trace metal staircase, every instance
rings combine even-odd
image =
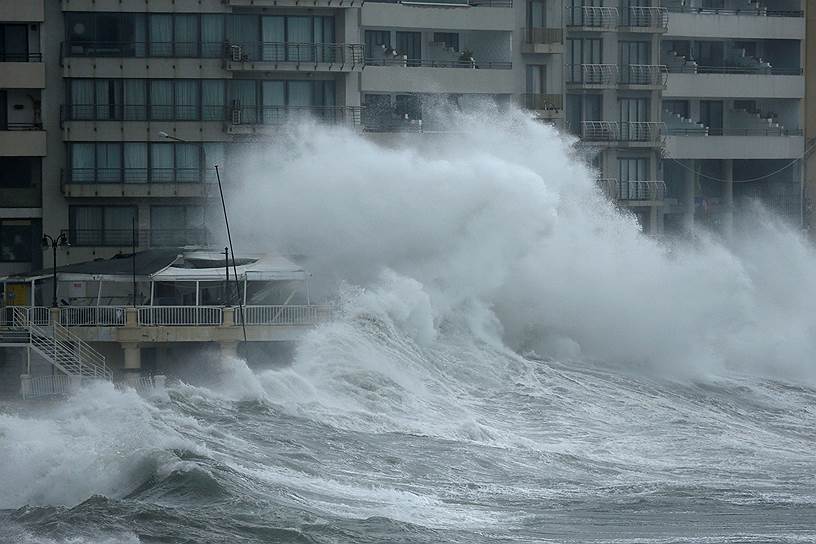
[[[16,346],[29,348],[51,364],[64,375],[85,378],[112,380],[112,372],[107,368],[105,357],[80,338],[54,319],[44,322],[35,315],[32,308],[20,307],[10,307],[0,331],[0,347],[11,347]]]

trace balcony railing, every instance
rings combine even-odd
[[[359,44],[335,44],[313,43],[279,42],[243,42],[230,44],[225,48],[226,60],[234,62],[304,63],[350,64],[355,65],[361,65],[364,59],[363,46]]]
[[[94,168],[71,168],[66,171],[65,182],[69,184],[114,184],[179,183],[189,184],[202,182],[206,177],[203,168],[125,168],[119,167],[111,168],[98,167]]]
[[[526,27],[524,30],[525,43],[530,44],[556,44],[563,43],[563,30],[559,28],[550,28]]]
[[[709,8],[675,5],[666,6],[670,13],[687,13],[709,15],[729,15],[752,16],[775,17],[803,17],[805,13],[801,10],[770,10],[766,8]]]
[[[665,86],[668,78],[668,68],[664,65],[656,65],[630,64],[619,67],[619,84],[625,85]]]
[[[517,95],[516,101],[519,106],[525,109],[537,111],[559,111],[563,109],[563,98],[561,94],[542,94],[528,93],[526,94]]]
[[[263,306],[251,305],[244,307],[243,311],[247,325],[309,325],[329,320],[332,314],[331,306],[307,305],[269,305]],[[236,322],[240,325],[240,312],[235,313]]]
[[[222,58],[224,54],[225,42],[170,42],[154,41],[150,42],[142,41],[94,41],[72,40],[74,41],[63,42],[61,48],[61,57],[112,57],[135,58]]]
[[[512,69],[512,61],[444,60],[418,59],[408,59],[407,57],[398,55],[399,56],[385,58],[367,57],[364,62],[368,66],[420,67],[445,68],[484,69],[503,69],[507,70]]]
[[[739,128],[716,128],[704,127],[682,128],[679,127],[675,128],[667,128],[665,133],[669,135],[688,136],[803,136],[803,129],[790,129],[782,127]]]
[[[21,131],[42,130],[43,126],[41,122],[27,121],[22,122],[6,122],[4,123],[0,122],[0,130],[7,131]]]
[[[0,62],[42,62],[42,53],[22,53],[4,52],[0,52]]]
[[[60,323],[64,326],[70,327],[77,326],[125,326],[125,307],[121,306],[69,306],[60,308]]]
[[[628,12],[625,12],[625,18],[620,22],[620,26],[628,27],[652,29],[660,31],[665,31],[668,27],[668,12],[666,8],[658,7],[646,7],[634,6],[629,8]]]
[[[687,62],[681,65],[669,65],[668,69],[670,73],[711,74],[734,74],[757,75],[803,75],[803,68],[779,68],[768,66],[715,66],[699,65],[693,62]]]
[[[222,307],[204,306],[149,306],[138,308],[138,325],[143,326],[216,326],[223,324],[223,311]]]
[[[658,142],[665,132],[665,124],[661,122],[625,122],[603,121],[583,121],[581,125],[581,136],[583,140],[596,142],[609,141],[634,142]]]
[[[414,0],[410,1],[396,0],[367,0],[365,1],[376,3],[383,3],[406,4],[431,7],[435,5],[441,5],[442,7],[459,6],[501,7],[505,8],[513,6],[513,0],[422,0]]]
[[[571,85],[604,86],[615,86],[619,77],[619,69],[618,65],[612,64],[576,64],[576,65],[566,65],[567,75],[567,83]]]
[[[662,181],[620,181],[618,184],[618,190],[617,199],[623,201],[662,201],[665,197],[665,183]]]
[[[577,6],[567,9],[567,26],[597,29],[612,29],[618,26],[619,13],[617,8],[611,7]]]
[[[616,200],[618,193],[618,180],[615,178],[598,178],[596,182],[598,186],[606,197],[610,199]]]
[[[245,106],[241,105],[231,108],[231,125],[266,125],[277,126],[305,119],[313,119],[323,123],[334,125],[359,125],[361,118],[361,108],[357,106]]]
[[[180,228],[176,229],[137,229],[135,243],[137,247],[179,247],[190,245],[203,245],[206,240],[206,230],[202,228]],[[73,246],[82,247],[131,247],[134,243],[134,233],[132,229],[66,229],[62,231],[68,238],[69,243]]]
[[[60,106],[61,121],[205,121],[224,121],[228,108],[222,105],[190,105],[178,104],[174,105],[120,104],[69,104]]]

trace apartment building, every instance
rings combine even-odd
[[[46,134],[43,123],[42,106],[45,96],[45,71],[41,48],[41,34],[44,15],[42,2],[23,3],[4,0],[0,2],[0,274],[26,271],[32,266],[39,266],[41,262],[39,247],[42,213],[42,175],[46,153]]]
[[[661,47],[662,62],[668,66],[669,76],[663,104],[663,117],[666,127],[664,174],[666,185],[666,222],[668,230],[679,231],[697,224],[728,231],[732,225],[734,212],[749,200],[757,199],[798,226],[802,224],[803,198],[803,155],[805,34],[804,3],[800,0],[783,0],[748,2],[741,0],[671,2],[668,30]]]

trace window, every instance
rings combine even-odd
[[[173,40],[174,48],[174,56],[179,57],[199,57],[199,21],[197,15],[174,15],[174,36]]]
[[[113,120],[122,118],[123,86],[123,80],[117,79],[75,79],[70,81],[69,90],[69,101],[70,105],[69,118],[76,120]]]
[[[593,38],[571,38],[567,40],[568,66],[568,83],[602,83],[603,74],[590,65],[595,65],[603,63],[602,46],[602,40]]]
[[[41,159],[36,157],[0,157],[0,188],[22,188],[31,187],[34,182],[39,182],[41,173]]]
[[[224,119],[225,105],[225,82],[222,80],[202,80],[202,98],[203,110],[202,112],[204,121],[216,121]]]
[[[700,103],[700,113],[701,117],[700,122],[709,129],[709,135],[723,135],[723,101],[701,100]]]
[[[34,238],[33,228],[30,221],[16,220],[0,220],[0,262],[28,262],[32,261],[34,247],[39,247]]]
[[[586,8],[599,7],[603,5],[603,0],[570,0],[570,4],[568,9],[569,15],[568,26],[598,27],[603,25],[604,22],[602,14],[599,10],[585,9]]]
[[[649,121],[649,99],[645,98],[623,98],[619,100],[620,108],[620,124],[621,138],[625,140],[631,140],[640,141],[647,140],[650,136],[650,131],[649,126],[644,124]]]
[[[396,48],[398,55],[406,56],[407,62],[407,66],[421,66],[422,56],[421,40],[422,32],[406,32],[398,31],[396,34]]]
[[[128,79],[123,82],[124,88],[124,120],[147,120],[147,89],[145,80],[137,79]]]
[[[598,121],[602,119],[601,113],[602,107],[601,95],[593,94],[579,95],[581,94],[568,94],[566,104],[566,114],[567,126],[571,133],[579,135],[581,134],[583,123],[587,121]]]
[[[441,44],[447,49],[454,51],[459,51],[459,34],[454,32],[455,33],[443,32],[435,32],[433,36],[433,42],[437,44]]]
[[[620,69],[620,74],[621,82],[627,84],[650,84],[654,82],[649,76],[649,72],[642,65],[650,65],[650,46],[649,42],[643,41],[621,41],[619,44],[619,57],[618,62]]]
[[[69,206],[69,240],[72,245],[79,246],[128,246],[132,244],[133,230],[133,223],[137,216],[137,208],[133,206]]]
[[[174,95],[173,88],[173,80],[150,80],[150,101],[151,105],[150,109],[151,113],[150,116],[151,120],[172,120],[174,115],[173,102]]]
[[[526,70],[526,92],[529,94],[546,94],[547,85],[546,84],[546,75],[547,65],[527,65]]]
[[[175,113],[174,118],[177,120],[195,120],[199,119],[200,106],[199,89],[198,81],[194,80],[176,80],[173,82],[175,90]]]
[[[546,0],[530,0],[527,5],[527,24],[528,28],[547,28],[546,15]]]
[[[205,149],[214,154],[207,159],[211,166],[214,159],[219,164],[224,164],[224,144],[162,143],[127,142],[123,143],[69,143],[69,151],[71,167],[69,177],[71,183],[183,183],[200,182],[202,178],[202,155]]]
[[[67,47],[66,54],[70,56],[111,56],[144,57],[146,53],[147,23],[145,14],[136,13],[102,13],[68,12],[65,16],[65,22]]]
[[[365,30],[365,53],[366,61],[376,62],[385,60],[390,58],[391,43],[390,38],[391,34],[390,31],[370,30]]]
[[[25,62],[29,61],[28,37],[28,29],[26,24],[0,24],[0,61],[9,62]]]
[[[618,159],[619,169],[619,197],[624,200],[641,200],[650,199],[649,191],[645,184],[635,182],[648,180],[649,176],[649,158],[627,158],[623,157]]]
[[[201,15],[201,56],[209,58],[221,58],[224,53],[225,31],[224,15],[208,15]]]
[[[151,206],[150,210],[151,224],[151,245],[158,247],[180,246],[199,243],[203,240],[203,208],[198,206]]]
[[[690,119],[689,100],[663,100],[663,106],[664,110],[673,114],[678,115],[686,119]]]

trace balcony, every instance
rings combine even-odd
[[[603,121],[583,121],[581,125],[581,139],[586,142],[590,142],[598,144],[608,144],[625,147],[654,147],[659,145],[665,132],[665,125],[661,122],[625,122]]]
[[[630,7],[629,10],[624,12],[624,16],[620,22],[620,30],[627,32],[654,33],[662,33],[667,31],[668,27],[668,12],[666,8],[658,7]]]
[[[277,132],[281,126],[305,120],[313,120],[323,124],[351,126],[359,126],[361,122],[361,108],[350,106],[239,106],[231,109],[231,119],[226,131],[230,134],[239,135],[268,134]]]
[[[225,64],[227,71],[262,72],[280,70],[318,72],[348,72],[361,70],[364,65],[363,45],[356,44],[275,43],[271,42],[255,43],[254,42],[227,45]]]
[[[669,66],[670,73],[663,99],[670,98],[704,97],[733,99],[780,98],[801,99],[805,91],[805,83],[801,69],[773,69],[753,70],[745,68],[696,66],[688,71],[675,69]]]
[[[676,159],[795,159],[801,157],[804,152],[804,138],[801,131],[770,129],[764,131],[755,129],[726,129],[717,131],[713,134],[697,131],[684,132],[675,129],[669,131],[666,141],[666,155]]]
[[[135,246],[140,248],[149,247],[155,248],[170,247],[181,247],[189,245],[204,245],[206,238],[206,230],[202,228],[181,228],[177,229],[136,229],[135,234],[132,229],[66,229],[61,231],[66,235],[71,246],[78,247],[114,247],[129,248]]]
[[[609,7],[576,6],[571,8],[566,8],[567,24],[568,30],[585,31],[611,31],[617,28],[619,20],[619,13],[617,8]]]
[[[360,8],[363,4],[365,0],[222,0],[227,6],[235,8],[278,8],[282,7],[301,8]]]
[[[566,72],[567,88],[574,88],[599,89],[609,88],[613,88],[618,84],[619,76],[619,67],[615,64],[579,64],[575,65],[566,65]]]
[[[619,77],[618,81],[621,88],[632,89],[641,89],[646,88],[655,90],[665,88],[668,78],[668,68],[664,65],[650,65],[630,64],[619,67]]]
[[[669,7],[671,15],[669,19],[668,34],[672,36],[681,36],[691,38],[710,38],[715,39],[730,38],[739,40],[744,39],[777,39],[782,36],[791,39],[805,39],[805,22],[802,11],[772,11],[765,8],[752,8],[744,2],[729,9],[710,9],[687,7]]]
[[[533,54],[550,54],[563,52],[563,30],[559,28],[546,28],[528,27],[524,29],[524,41],[522,45],[522,52]]]
[[[213,195],[210,187],[212,179],[202,182],[206,178],[213,178],[212,171],[206,173],[198,168],[74,168],[67,171],[62,187],[63,194],[68,197],[85,198],[115,198],[119,197],[140,198],[207,198]]]
[[[617,200],[628,204],[654,202],[662,202],[665,198],[666,185],[664,181],[619,181],[617,188]]]
[[[560,94],[545,94],[527,93],[514,96],[515,103],[522,108],[534,112],[538,118],[548,119],[560,117],[563,112],[563,96]]]
[[[45,0],[27,0],[23,1],[17,0],[0,0],[0,21],[5,22],[24,22],[28,23],[35,22],[43,22],[45,12],[44,8]]]
[[[367,68],[362,72],[361,91],[366,92],[389,93],[438,93],[441,88],[450,93],[503,94],[512,94],[514,90],[513,79],[507,71],[513,67],[510,61],[496,61],[478,62],[453,60],[445,61],[401,58],[397,60],[376,59],[372,62],[367,59]]]

